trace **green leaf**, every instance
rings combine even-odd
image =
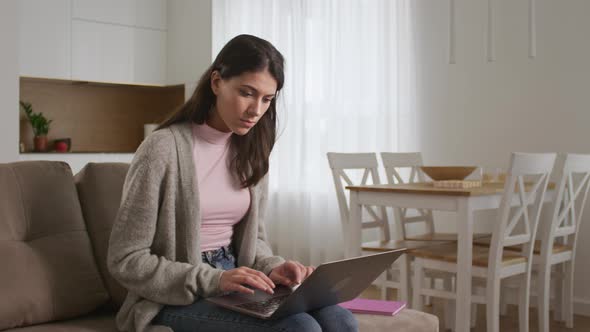
[[[50,125],[53,120],[49,120],[44,116],[42,112],[38,113],[34,113],[32,107],[31,103],[20,101],[20,106],[24,111],[32,127],[35,136],[47,135]]]

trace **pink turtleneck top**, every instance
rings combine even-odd
[[[199,192],[201,218],[200,241],[201,251],[215,250],[230,244],[234,226],[246,215],[250,204],[250,194],[248,188],[241,188],[237,177],[230,172],[229,165],[232,156],[230,146],[231,132],[227,133],[219,131],[205,124],[193,124],[193,157],[196,169]]]

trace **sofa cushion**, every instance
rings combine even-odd
[[[107,268],[107,255],[110,232],[120,204],[125,177],[130,164],[122,163],[89,163],[75,176],[75,180],[84,218],[86,222],[93,247],[100,274],[111,297],[112,304],[115,309],[119,308],[124,300],[127,292],[110,274]]]
[[[437,316],[431,314],[410,309],[404,309],[399,312],[395,316],[363,314],[354,314],[359,324],[359,332],[386,332],[393,331],[416,332],[439,332],[439,322]]]
[[[100,310],[84,316],[69,320],[52,322],[38,325],[34,325],[26,327],[11,329],[4,332],[117,332],[115,320],[115,314],[113,311]]]
[[[2,265],[0,272],[0,330],[8,328],[34,324],[74,317],[91,312],[109,299],[95,264],[88,235],[82,215],[71,170],[66,162],[28,161],[0,165],[0,261]]]

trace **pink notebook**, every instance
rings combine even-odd
[[[374,314],[381,315],[390,315],[392,316],[396,314],[404,308],[405,308],[406,304],[405,302],[362,299],[358,298],[347,302],[340,303],[339,305],[349,310],[354,313]]]

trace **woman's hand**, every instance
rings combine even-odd
[[[274,294],[273,288],[275,288],[275,285],[271,279],[263,273],[259,271],[246,267],[240,267],[229,270],[227,270],[222,273],[219,286],[222,292],[226,292],[235,291],[248,294],[253,294],[254,292],[253,288],[262,290],[270,294]]]
[[[272,281],[276,283],[282,284],[288,286],[294,286],[301,283],[304,280],[316,269],[312,266],[307,266],[307,267],[296,261],[288,261],[274,268],[271,272],[269,276]]]

